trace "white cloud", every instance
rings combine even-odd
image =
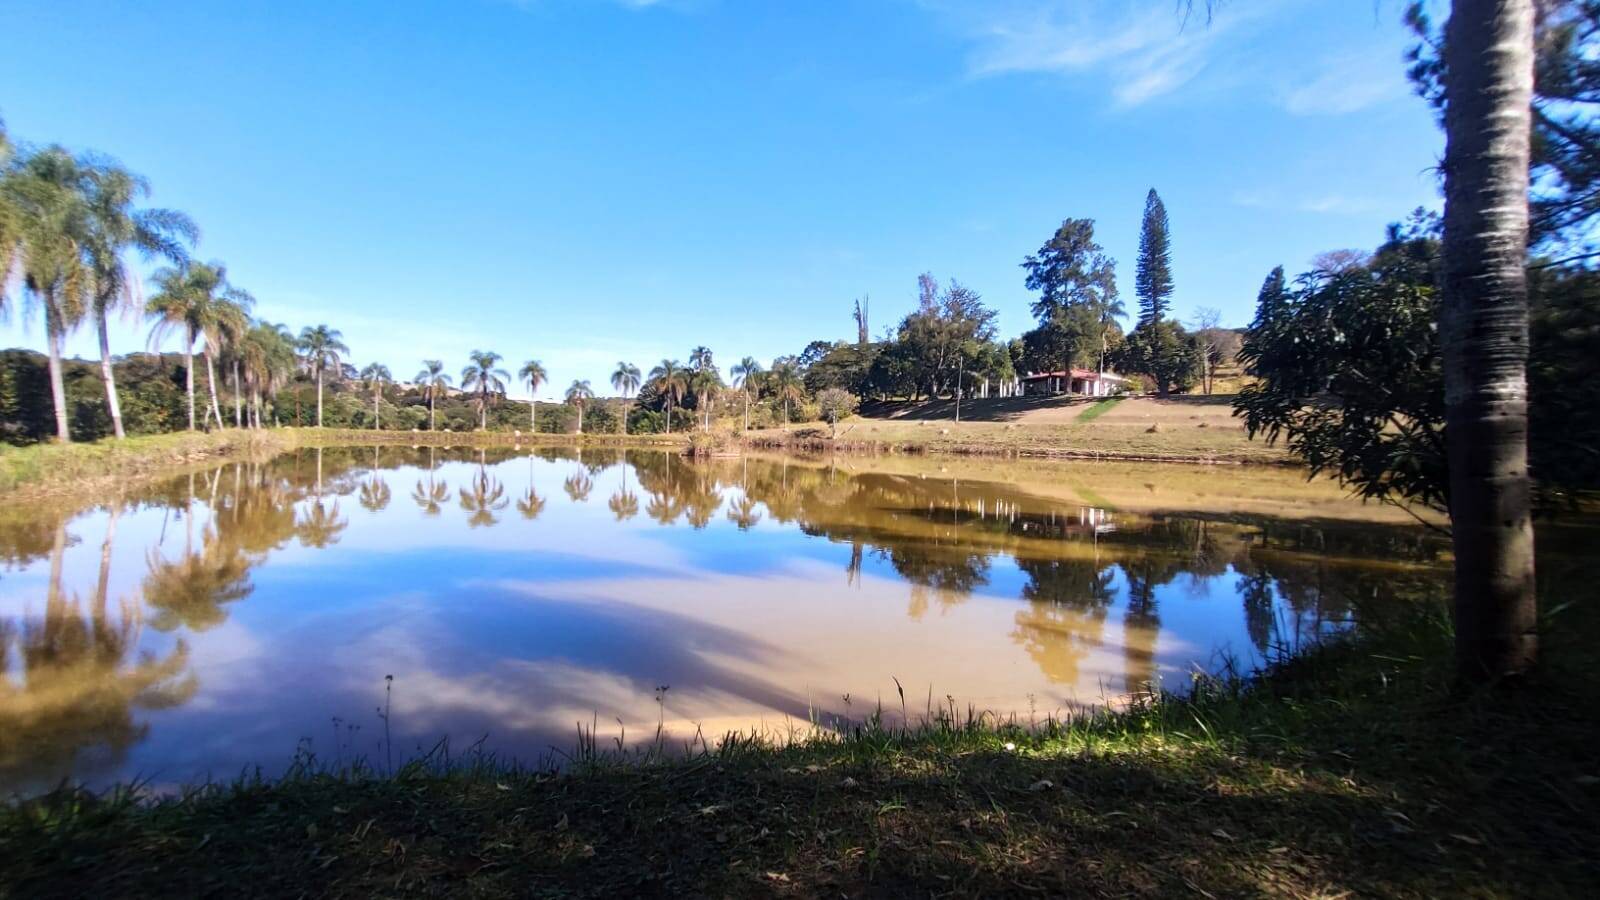
[[[967,60],[969,73],[976,77],[1023,72],[1067,74],[1092,73],[1105,77],[1113,102],[1122,107],[1136,106],[1189,85],[1216,64],[1240,57],[1223,49],[1254,32],[1264,16],[1292,5],[1281,1],[1274,4],[1245,0],[1227,5],[1226,13],[1208,22],[1200,15],[1185,17],[1170,0],[1133,0],[1123,3],[1092,3],[1069,0],[1005,0],[1001,2],[969,2],[965,0],[920,0],[922,4],[975,44]]]
[[[1283,108],[1295,115],[1339,115],[1357,112],[1406,95],[1408,90],[1403,69],[1385,46],[1382,51],[1347,55],[1325,62],[1321,72],[1287,91],[1282,98]]]

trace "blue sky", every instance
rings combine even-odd
[[[1375,245],[1384,226],[1418,205],[1438,206],[1434,166],[1443,143],[1429,112],[1405,85],[1400,1],[1229,0],[1212,23],[1180,20],[1171,0],[372,0],[337,2],[14,0],[0,7],[0,110],[15,138],[108,152],[153,181],[153,204],[187,210],[204,229],[198,257],[223,260],[266,318],[299,326],[323,321],[343,330],[357,365],[379,360],[406,378],[429,356],[459,368],[475,347],[545,361],[555,392],[579,377],[604,386],[618,358],[648,366],[705,343],[722,362],[796,352],[810,339],[853,337],[852,299],[869,293],[875,335],[911,308],[920,271],[969,283],[996,308],[1006,337],[1031,325],[1019,262],[1068,217],[1094,218],[1130,306],[1139,217],[1150,186],[1163,194],[1174,230],[1175,311],[1217,306],[1231,324],[1247,323],[1261,279],[1276,263],[1298,272],[1320,250]],[[42,325],[0,324],[0,345],[43,346]],[[144,347],[143,326],[120,323],[114,351]],[[87,333],[68,349],[92,353]]]

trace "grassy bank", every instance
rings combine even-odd
[[[56,444],[51,443],[20,447],[0,445],[0,495],[8,495],[8,502],[17,502],[18,496],[76,490],[161,471],[189,463],[255,453],[270,453],[292,446],[292,438],[287,430],[254,431],[229,429],[212,433],[180,433],[134,437],[122,441],[108,440],[91,443]]]
[[[1451,697],[1446,679],[1448,648],[1438,626],[1404,627],[1304,655],[1254,683],[1227,683],[1070,723],[1001,723],[949,708],[911,731],[863,724],[843,734],[780,747],[733,741],[714,752],[628,763],[582,755],[565,775],[517,769],[484,759],[417,762],[394,774],[319,771],[314,762],[276,783],[239,783],[152,805],[119,793],[97,797],[68,791],[0,810],[0,894],[68,896],[236,895],[403,896],[817,896],[1079,896],[1583,896],[1600,879],[1600,808],[1594,750],[1595,629],[1562,620],[1541,681],[1513,694]]]

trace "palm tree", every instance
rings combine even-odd
[[[1443,43],[1446,130],[1441,334],[1455,575],[1455,625],[1458,674],[1465,681],[1478,682],[1523,674],[1536,662],[1538,622],[1527,453],[1527,261],[1529,166],[1535,47],[1535,0],[1453,0]]]
[[[580,470],[567,477],[564,481],[563,488],[573,502],[586,502],[593,489],[593,481],[586,471]]]
[[[572,382],[565,395],[566,402],[576,407],[578,416],[577,423],[577,433],[581,435],[583,431],[583,416],[585,405],[595,396],[590,384],[586,379]]]
[[[520,381],[528,387],[530,408],[530,433],[537,433],[536,410],[536,395],[540,387],[547,382],[548,376],[541,362],[537,360],[531,359],[524,363],[517,373]]]
[[[671,433],[672,412],[675,402],[680,402],[688,388],[687,375],[679,362],[664,358],[649,374],[649,379],[666,401],[666,433]]]
[[[790,424],[790,408],[792,402],[797,402],[804,397],[803,382],[797,366],[792,360],[775,361],[770,377],[770,382],[777,396],[783,400],[784,406],[785,425]]]
[[[149,339],[156,344],[175,331],[182,337],[190,430],[195,430],[194,342],[201,337],[206,338],[205,353],[211,378],[212,407],[220,427],[220,412],[216,410],[214,371],[209,359],[227,335],[241,334],[248,320],[246,309],[253,301],[249,294],[228,284],[225,267],[220,262],[193,263],[180,267],[167,267],[157,271],[152,278],[158,290],[146,303],[146,313],[156,319]]]
[[[746,356],[733,366],[730,370],[734,386],[744,394],[744,430],[750,430],[750,399],[751,389],[758,384],[763,370],[761,365],[754,357]]]
[[[435,431],[435,406],[436,396],[447,391],[452,381],[451,377],[443,369],[443,362],[438,360],[423,360],[424,368],[414,377],[414,381],[423,388],[427,395],[429,408],[429,431]]]
[[[619,361],[616,368],[611,377],[611,383],[614,389],[618,390],[626,402],[633,393],[637,391],[641,384],[639,367],[624,361]],[[622,418],[622,433],[626,436],[628,414],[631,409],[631,403],[625,403],[624,414]]]
[[[304,327],[297,341],[298,348],[307,367],[314,375],[317,387],[317,428],[323,427],[323,396],[324,372],[330,368],[337,372],[341,361],[341,354],[348,355],[350,350],[342,341],[342,333],[323,324],[312,327]]]
[[[710,430],[710,410],[711,400],[720,384],[720,376],[714,363],[712,351],[704,346],[697,346],[691,351],[690,366],[695,375],[691,380],[698,402],[704,414],[704,430]]]
[[[469,356],[473,363],[463,369],[461,376],[463,390],[477,390],[478,396],[475,401],[480,413],[480,430],[487,430],[486,413],[491,394],[498,395],[503,394],[506,388],[506,382],[510,377],[506,371],[496,366],[502,357],[497,353],[474,350]]]
[[[372,363],[362,369],[360,375],[363,383],[373,391],[374,409],[374,430],[380,430],[379,417],[379,405],[381,400],[383,387],[392,382],[392,375],[387,367],[378,363]]]
[[[90,310],[96,325],[104,385],[115,438],[126,438],[109,347],[108,318],[111,313],[141,307],[138,274],[128,266],[124,257],[127,250],[137,250],[146,259],[161,257],[180,267],[188,261],[186,246],[198,240],[198,227],[184,214],[168,209],[135,209],[135,202],[150,193],[147,181],[115,165],[103,164],[90,171],[90,203],[91,219],[87,255],[94,274],[94,295]]]
[[[529,478],[528,485],[522,498],[518,500],[516,507],[526,520],[533,521],[544,511],[547,501],[538,494],[534,481],[535,470],[534,453],[529,453]]]
[[[5,269],[0,271],[0,281],[9,281],[13,272],[19,273],[26,296],[43,307],[48,348],[50,381],[59,441],[70,442],[62,364],[62,346],[66,334],[78,324],[93,300],[95,277],[83,253],[91,238],[92,211],[89,201],[89,170],[63,149],[54,147],[27,155],[8,166],[0,183],[0,215],[4,215]],[[5,284],[0,284],[0,304],[4,301]]]
[[[262,428],[262,395],[274,396],[279,388],[291,378],[297,362],[294,341],[284,325],[256,322],[239,342],[236,354],[243,367],[244,378],[251,395],[251,416],[254,428]]]
[[[216,303],[210,327],[202,332],[206,340],[204,355],[207,363],[208,383],[212,413],[220,429],[223,425],[216,389],[215,361],[219,354],[233,354],[234,349],[248,331],[250,324],[249,311],[254,302],[253,297],[243,290],[228,288],[228,294]],[[238,366],[234,359],[234,380],[236,425],[241,419],[240,388]]]

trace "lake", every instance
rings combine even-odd
[[[828,460],[751,457],[700,462],[649,450],[367,448],[314,450],[193,470],[85,510],[6,509],[0,524],[0,793],[39,791],[69,777],[95,786],[138,776],[155,788],[255,771],[280,773],[299,751],[328,763],[411,758],[447,737],[455,751],[473,745],[533,763],[573,751],[581,728],[607,747],[656,739],[680,746],[738,729],[779,736],[883,714],[914,719],[953,705],[1038,721],[1159,685],[1182,691],[1196,672],[1252,669],[1274,654],[1348,627],[1369,604],[1443,598],[1449,574],[1448,542],[1397,510],[1359,503],[1294,469],[854,456]]]

